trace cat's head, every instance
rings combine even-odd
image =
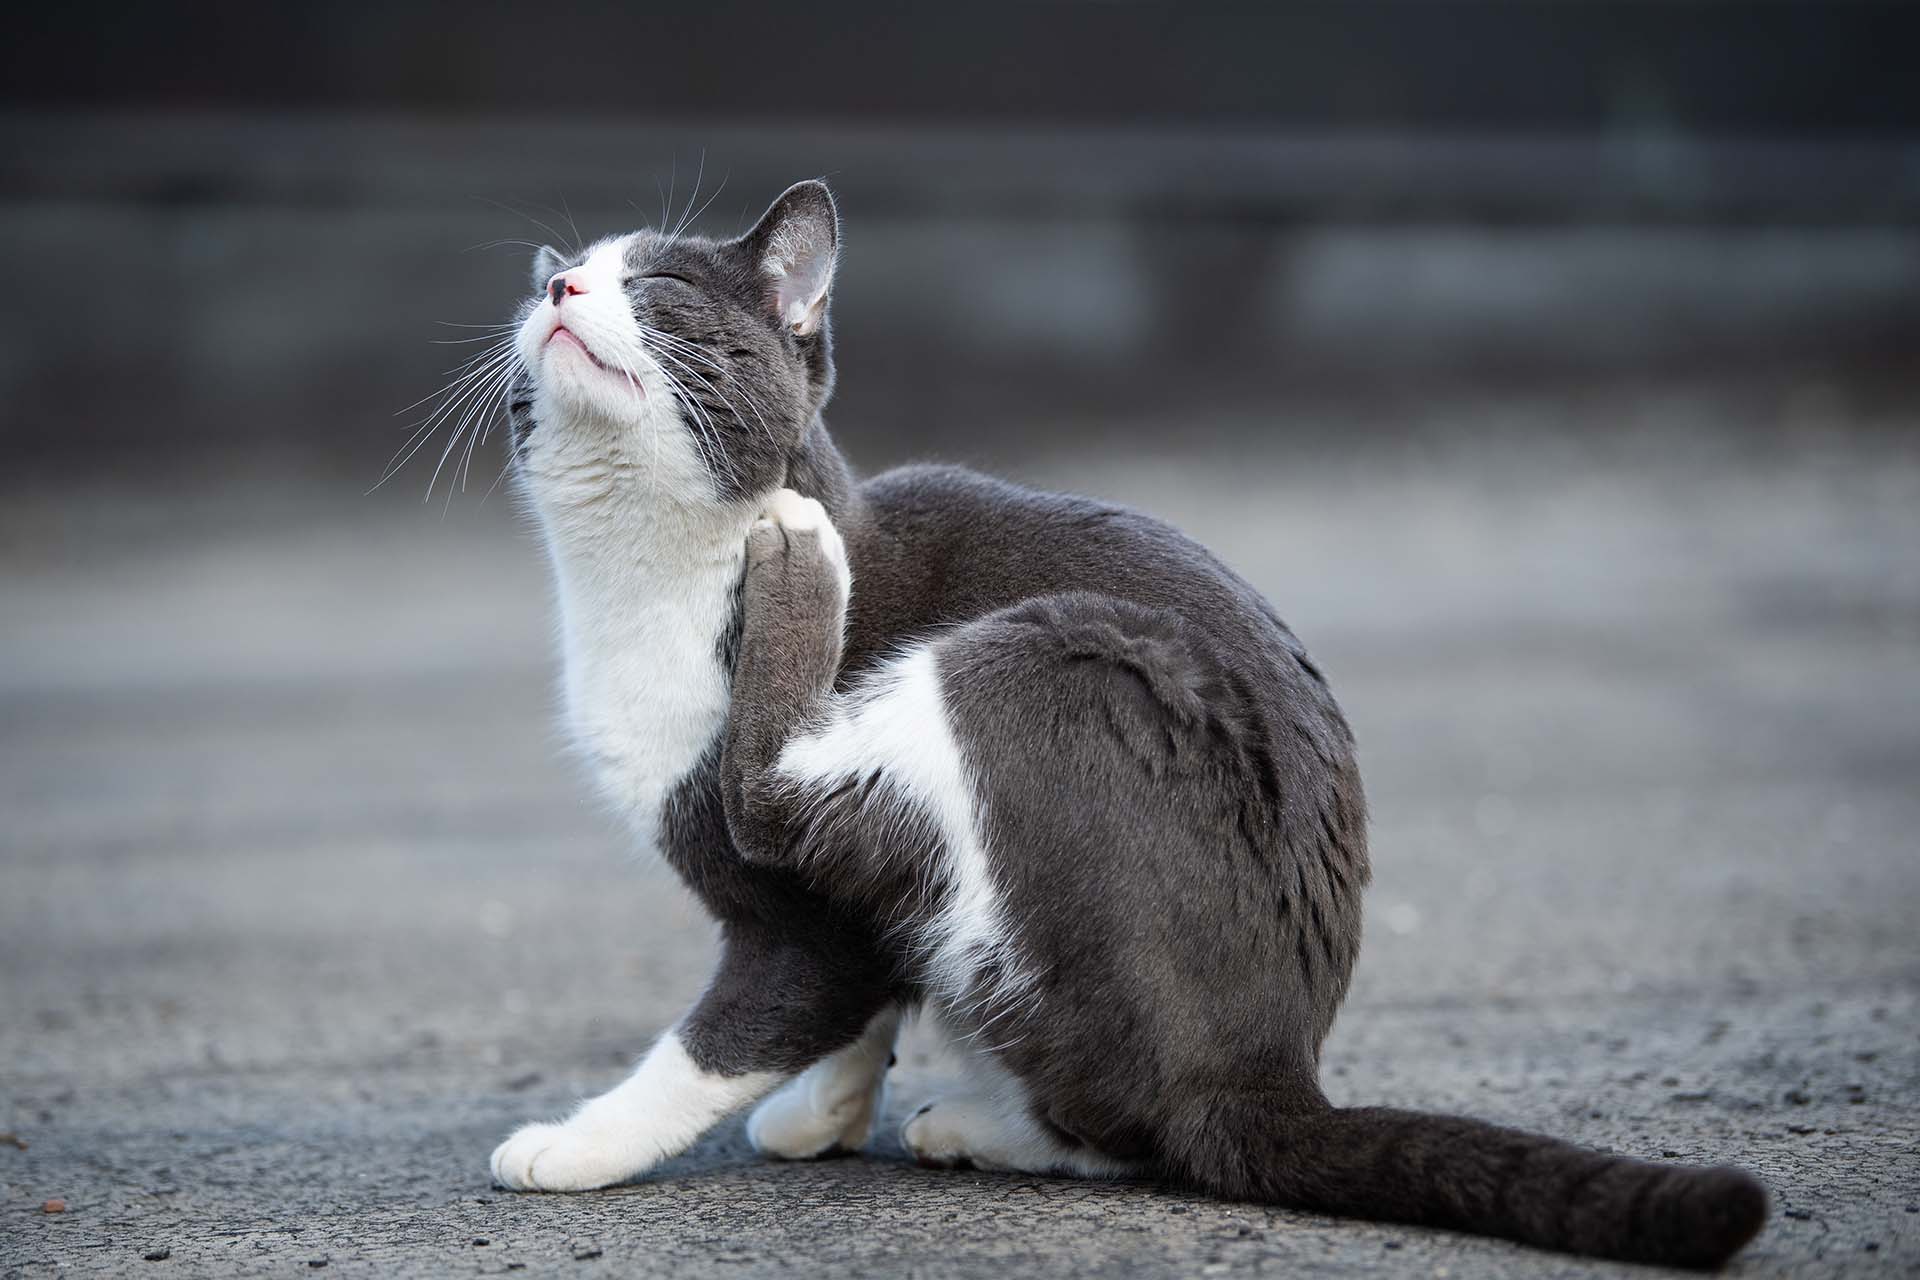
[[[651,229],[603,240],[574,257],[543,247],[534,259],[533,296],[524,303],[514,346],[523,372],[510,397],[515,463],[536,500],[625,486],[655,500],[730,506],[750,504],[785,483],[787,465],[831,391],[833,379],[827,312],[839,239],[836,206],[825,184],[809,180],[786,190],[747,234],[724,242]]]

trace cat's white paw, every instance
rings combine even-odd
[[[817,1084],[809,1075],[801,1075],[774,1093],[754,1110],[747,1125],[747,1137],[757,1152],[770,1158],[794,1160],[812,1159],[836,1150],[851,1152],[861,1150],[870,1139],[875,1116],[876,1090],[866,1088],[835,1098],[823,1099]]]
[[[1004,1124],[998,1110],[985,1100],[964,1096],[938,1099],[920,1108],[905,1123],[901,1136],[908,1153],[923,1166],[948,1169],[969,1166],[990,1171],[1006,1167],[982,1152],[998,1144]]]
[[[562,1122],[525,1124],[494,1150],[490,1163],[493,1176],[501,1185],[515,1190],[582,1191],[629,1181],[688,1148],[718,1120],[763,1095],[779,1081],[771,1071],[729,1076],[703,1069],[689,1055],[675,1030],[666,1032],[652,1047],[631,1076],[613,1089],[584,1103],[572,1116]]]
[[[638,1171],[631,1168],[623,1145],[610,1141],[610,1135],[596,1132],[576,1120],[559,1123],[532,1123],[522,1126],[494,1150],[490,1163],[494,1180],[502,1186],[519,1191],[582,1191],[605,1187],[625,1180]]]
[[[851,574],[843,540],[821,503],[810,497],[805,497],[790,489],[783,488],[775,492],[764,507],[755,526],[756,530],[777,527],[793,533],[816,535],[822,555],[833,567],[839,580],[843,600],[850,596]]]

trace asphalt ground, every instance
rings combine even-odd
[[[440,501],[304,475],[204,476],[7,496],[0,527],[0,1275],[195,1274],[925,1275],[1627,1274],[1495,1242],[1119,1186],[914,1168],[888,1137],[873,1157],[777,1166],[754,1158],[736,1120],[639,1185],[583,1196],[512,1196],[488,1185],[486,1154],[508,1129],[606,1087],[698,991],[713,953],[713,930],[664,868],[634,855],[566,760],[556,735],[542,559],[500,496]],[[1324,1061],[1335,1101],[1466,1112],[1653,1159],[1743,1163],[1773,1189],[1774,1218],[1732,1275],[1908,1273],[1920,1266],[1920,855],[1920,439],[1908,423],[1857,431],[1818,402],[1759,443],[1718,408],[1678,393],[1589,406],[1459,405],[1453,427],[1390,446],[1295,446],[1231,432],[1158,455],[1032,457],[1013,468],[1026,478],[1125,499],[1181,523],[1267,591],[1331,676],[1363,747],[1377,868],[1359,974]],[[948,1070],[924,1035],[908,1043],[890,1093],[897,1117]],[[1353,424],[1334,419],[1298,434],[1339,443]]]

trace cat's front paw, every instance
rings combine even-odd
[[[851,574],[843,539],[822,505],[816,500],[782,488],[772,495],[748,534],[748,562],[750,570],[782,560],[792,567],[796,561],[821,561],[838,586],[839,599],[843,604],[850,596]]]
[[[514,1190],[559,1192],[592,1190],[624,1181],[636,1172],[616,1145],[575,1121],[559,1123],[531,1123],[522,1126],[494,1150],[489,1166],[497,1184]]]

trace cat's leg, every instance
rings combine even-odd
[[[855,1042],[890,1000],[885,971],[858,943],[815,936],[807,946],[754,928],[730,928],[721,964],[707,991],[680,1023],[663,1035],[624,1082],[583,1104],[564,1121],[523,1125],[494,1151],[490,1167],[499,1184],[517,1190],[578,1191],[613,1185],[636,1177],[686,1149],[718,1121],[768,1093],[784,1079]]]
[[[1095,1178],[1118,1178],[1142,1175],[1148,1170],[1142,1163],[1113,1157],[1050,1131],[1034,1117],[1024,1097],[1016,1090],[996,1090],[945,1095],[921,1107],[905,1123],[900,1137],[908,1152],[922,1165],[941,1168],[972,1167],[985,1170]]]
[[[1041,1119],[1029,1089],[994,1050],[981,1048],[960,1031],[951,1010],[935,1004],[925,1016],[927,1026],[947,1033],[949,1059],[960,1063],[964,1078],[957,1088],[938,1095],[913,1111],[901,1128],[902,1146],[922,1165],[941,1168],[971,1167],[992,1171],[1011,1171],[1095,1178],[1133,1177],[1148,1171],[1143,1162],[1116,1157]]]
[[[790,736],[822,711],[840,666],[851,575],[841,538],[819,502],[784,489],[777,491],[749,533],[742,596],[742,628],[721,777],[728,824],[737,847],[748,860],[767,862],[781,858],[789,849],[788,819],[807,800],[777,774],[778,759]]]
[[[626,1079],[609,1091],[582,1103],[566,1120],[524,1124],[494,1150],[489,1164],[497,1184],[522,1191],[583,1191],[630,1180],[688,1148],[713,1124],[773,1088],[781,1078],[778,1073],[756,1072],[733,1076],[705,1069],[688,1050],[680,1027],[665,1032]]]
[[[874,1018],[856,1042],[826,1057],[776,1091],[756,1108],[747,1125],[747,1138],[759,1153],[781,1159],[809,1159],[836,1151],[851,1152],[866,1146],[883,1105],[886,1075],[893,1058],[893,1048],[902,1010],[892,1005]]]

